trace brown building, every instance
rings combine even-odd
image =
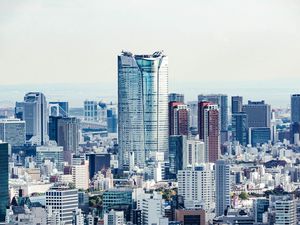
[[[169,135],[188,135],[188,131],[189,127],[188,122],[188,110],[187,105],[181,102],[169,102]]]
[[[214,163],[219,159],[220,153],[220,115],[218,105],[205,101],[201,101],[203,102],[199,102],[198,107],[198,124],[199,138],[204,141],[205,145],[205,161]]]
[[[175,219],[180,222],[184,225],[205,225],[205,212],[203,209],[195,210],[194,210],[179,209],[175,211]]]

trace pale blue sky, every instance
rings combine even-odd
[[[261,88],[262,99],[264,95],[263,87],[271,83],[279,87],[284,80],[285,90],[297,91],[297,82],[300,90],[300,2],[296,0],[147,0],[88,0],[0,0],[0,85],[23,84],[35,85],[57,83],[99,83],[99,96],[108,94],[101,93],[101,85],[116,86],[116,56],[122,49],[140,53],[149,53],[163,49],[169,58],[170,89],[190,93],[189,83],[194,94],[214,90],[214,81],[219,80],[216,88],[229,90],[228,92],[244,93],[239,87]]]

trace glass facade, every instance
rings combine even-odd
[[[9,186],[8,182],[9,178],[8,167],[8,144],[6,143],[0,143],[0,191],[1,189],[0,196],[0,222],[4,222],[5,221],[6,211],[7,206],[9,203]]]
[[[130,53],[124,53],[118,57],[118,126],[119,144],[120,162],[121,166],[129,164],[129,152],[134,152],[135,160],[135,164],[141,167],[145,166],[145,162],[149,157],[151,151],[165,152],[165,158],[168,158],[168,64],[167,57],[160,52],[149,55],[133,55]]]

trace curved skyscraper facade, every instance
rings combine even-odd
[[[120,162],[121,166],[129,165],[129,153],[134,152],[134,164],[143,167],[151,152],[154,151],[165,152],[165,159],[168,155],[168,58],[161,52],[157,52],[151,55],[134,55],[124,51],[118,58],[118,117],[119,123],[118,130],[119,152]]]

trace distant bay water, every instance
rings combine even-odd
[[[300,93],[300,79],[296,81],[287,80],[275,81],[267,81],[263,80],[259,81],[249,81],[245,82],[237,81],[228,81],[224,82],[218,81],[205,81],[189,82],[172,80],[169,84],[169,91],[172,92],[184,93],[186,101],[197,101],[197,94],[222,93],[230,95],[240,95],[244,97],[244,104],[249,100],[264,100],[268,103],[277,108],[286,108],[290,106],[290,95],[296,93]],[[19,85],[0,85],[0,107],[13,107],[16,101],[22,101],[24,94],[30,91],[42,91],[46,96],[48,101],[69,101],[71,107],[83,107],[83,101],[87,99],[117,103],[117,83],[99,83],[91,83],[73,84],[69,83],[28,85],[29,84]]]

